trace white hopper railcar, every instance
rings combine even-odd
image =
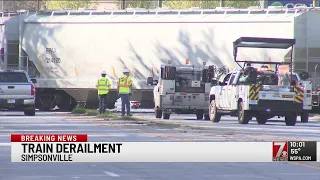
[[[22,27],[22,36],[21,40],[22,48],[37,71],[37,106],[48,109],[56,105],[64,109],[72,109],[75,105],[75,101],[86,103],[87,107],[95,108],[98,104],[97,94],[95,84],[100,75],[101,71],[105,70],[112,81],[111,102],[108,108],[112,108],[117,98],[116,91],[116,81],[125,67],[129,69],[135,85],[132,100],[141,102],[149,107],[153,107],[153,87],[147,85],[146,78],[152,76],[158,76],[158,72],[153,72],[169,60],[175,65],[183,64],[186,59],[190,59],[190,64],[201,65],[203,61],[220,66],[226,65],[230,70],[238,67],[233,60],[232,43],[236,38],[246,36],[284,38],[297,38],[297,43],[295,50],[294,59],[296,63],[296,69],[310,72],[310,63],[315,63],[304,53],[308,51],[319,52],[319,36],[313,40],[307,35],[311,32],[319,32],[319,21],[315,22],[319,15],[318,10],[297,9],[220,9],[218,10],[169,10],[87,11],[45,11],[27,15],[24,20]],[[258,60],[267,60],[280,61],[291,52],[275,50],[253,50],[242,50],[238,57],[253,57]],[[316,25],[311,26],[310,21]],[[19,65],[25,67],[27,64]]]

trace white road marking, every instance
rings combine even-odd
[[[11,146],[11,143],[0,143],[0,146]]]
[[[129,135],[126,133],[111,133],[109,134],[104,134],[98,135],[100,134],[96,135],[90,135],[90,134],[87,136],[92,137],[111,137],[109,136],[118,137],[126,137]]]
[[[27,123],[29,124],[5,124],[7,125],[3,124],[0,126],[98,126],[98,124],[83,124],[85,123],[81,124],[44,124],[46,123],[40,124],[31,124]]]
[[[106,171],[104,171],[104,173],[112,177],[119,177],[121,176],[112,172]]]
[[[20,132],[18,131],[25,132],[38,132],[36,131],[41,132],[51,131],[54,132],[60,132],[65,131],[63,132],[72,131],[82,131],[82,132],[85,130],[61,130],[61,129],[59,130],[55,129],[51,129],[45,130],[41,129],[43,130],[0,130],[0,132],[18,132],[16,131]],[[86,130],[84,131],[88,131],[90,130]],[[54,134],[58,134],[60,133],[56,133]]]

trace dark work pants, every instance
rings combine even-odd
[[[122,106],[122,115],[125,115],[125,107],[127,111],[127,115],[131,114],[130,113],[130,95],[128,94],[119,94],[120,98],[121,98]]]
[[[108,99],[108,94],[101,94],[103,95],[99,95],[99,111],[100,113],[104,113],[105,111]]]

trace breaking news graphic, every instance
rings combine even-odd
[[[271,162],[270,156],[271,152],[271,142],[89,142],[87,134],[13,134],[11,137],[11,161],[14,162]]]
[[[88,135],[84,134],[11,134],[11,161],[14,162],[261,162],[284,161],[317,161],[317,142],[300,141],[278,142],[89,142]],[[270,159],[270,154],[274,155]]]
[[[272,156],[273,154],[272,159],[274,161],[317,161],[317,142],[315,141],[284,141],[282,142],[273,142],[272,145],[272,152],[273,150]]]

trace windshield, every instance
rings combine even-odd
[[[238,84],[248,84],[255,83],[265,85],[276,85],[280,86],[289,87],[290,85],[290,77],[288,73],[284,74],[276,74],[275,72],[269,71],[265,71],[267,72],[261,72],[257,73],[256,79],[252,76],[251,78],[250,75],[248,75],[241,73],[240,77],[238,81]],[[296,74],[295,74],[293,75],[292,76],[292,81],[296,81],[297,82],[299,80]],[[256,82],[253,81],[256,80]]]
[[[277,75],[279,76],[279,81],[278,85],[280,86],[289,87],[290,85],[290,76],[287,72],[286,74],[281,74]],[[293,81],[294,81],[298,82],[298,78],[297,75],[294,74],[291,76],[292,80]]]
[[[198,93],[204,93],[205,89],[205,87],[203,83],[201,83],[202,81],[202,71],[190,70],[186,70],[178,70],[176,73],[175,83],[175,88],[176,92]]]
[[[28,80],[25,74],[26,73],[20,72],[0,72],[0,83],[6,82],[4,83],[17,82],[19,83],[24,82],[28,82]]]

